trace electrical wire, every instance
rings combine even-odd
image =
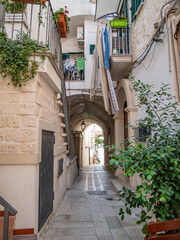
[[[156,41],[155,44],[154,48],[150,62],[148,66],[147,67],[143,64],[146,70],[148,70],[152,63],[153,58],[155,53],[156,47]]]
[[[147,46],[146,48],[140,56],[133,62],[131,67],[129,71],[129,73],[130,73],[142,63],[148,54],[152,46],[155,41],[154,38],[155,36],[160,34],[162,31],[163,30],[165,21],[167,17],[168,16],[172,13],[171,11],[179,0],[172,0],[167,3],[163,5],[160,11],[161,17],[161,23],[158,29],[154,35],[151,41]],[[175,2],[168,11],[165,17],[163,19],[162,12],[163,8],[167,5],[173,2],[174,2]]]

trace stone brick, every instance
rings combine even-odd
[[[21,147],[20,151],[26,153],[32,153],[36,151],[36,144],[32,143],[23,143],[21,146]]]
[[[21,99],[22,103],[29,103],[27,102],[31,103],[34,103],[36,100],[37,93],[35,92],[22,92],[21,95]]]
[[[34,129],[20,129],[18,130],[13,129],[9,130],[5,130],[5,140],[7,141],[24,142],[28,142],[35,141],[36,137],[36,130]]]
[[[10,114],[14,114],[14,115],[22,113],[21,112],[21,106],[19,104],[9,103],[5,104],[4,102],[4,104],[0,104],[0,113],[1,115]]]
[[[18,144],[13,144],[7,143],[9,144],[5,143],[0,143],[0,153],[16,153],[20,152],[20,145]]]
[[[21,107],[21,114],[24,115],[38,115],[39,109],[39,107],[35,104],[22,104]]]
[[[17,88],[11,84],[10,77],[8,77],[5,79],[3,79],[0,75],[0,91],[5,91],[3,90],[8,91],[17,91]],[[7,84],[10,83],[10,85]]]
[[[18,116],[0,116],[0,128],[8,127],[11,128],[18,128],[20,125],[20,117]]]
[[[37,122],[37,117],[33,116],[22,116],[21,120],[22,118],[22,125],[23,129],[25,127],[34,127],[35,129]]]
[[[4,134],[2,130],[0,130],[0,141],[3,141],[4,137]]]
[[[26,85],[22,87],[21,90],[23,92],[36,92],[37,90],[37,78],[36,80],[37,76],[36,74],[36,77],[25,84]]]
[[[0,95],[0,102],[3,103],[19,103],[21,98],[19,93],[13,92],[15,93],[1,92]]]

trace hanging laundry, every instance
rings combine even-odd
[[[70,60],[70,65],[73,66],[75,65],[75,61],[72,57]]]
[[[78,58],[77,65],[77,69],[80,70],[84,70],[84,57],[82,58]]]
[[[105,44],[104,49],[104,67],[108,69],[110,68],[109,59],[109,42],[108,38],[107,25],[104,32],[104,46]]]
[[[71,66],[70,63],[70,59],[66,59],[64,65],[65,69],[66,69],[69,70],[67,69]]]

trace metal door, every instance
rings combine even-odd
[[[41,162],[39,168],[39,218],[38,229],[39,231],[53,210],[53,201],[54,197],[53,186],[53,173],[54,153],[54,133],[52,132],[46,131],[42,131],[42,143],[41,158]]]

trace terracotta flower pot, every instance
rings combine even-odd
[[[58,23],[58,27],[60,34],[61,38],[66,38],[67,33],[67,29],[66,24],[65,16],[62,12],[62,14],[60,14],[60,19],[56,22]]]
[[[14,216],[9,216],[9,227],[8,236],[8,240],[11,240],[12,238],[13,233],[13,229],[15,218]],[[3,240],[3,234],[4,220],[4,216],[0,216],[0,240]]]
[[[80,133],[75,133],[75,137],[80,137]]]
[[[47,0],[11,0],[14,2],[28,3],[31,4],[38,4],[42,3],[44,6]]]

